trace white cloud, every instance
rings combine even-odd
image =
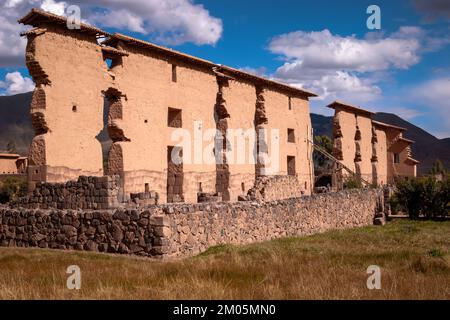
[[[82,20],[105,28],[109,27],[116,28],[122,33],[137,32],[147,36],[149,40],[154,40],[173,45],[191,42],[200,45],[213,45],[220,39],[223,29],[222,22],[219,18],[213,17],[201,4],[195,4],[193,0],[100,0],[96,1],[80,0],[63,1],[53,0],[9,0],[0,2],[0,67],[24,65],[26,39],[20,37],[20,33],[29,27],[18,24],[17,20],[29,12],[30,8],[37,7],[62,15],[69,4],[80,6]]]
[[[53,0],[44,0],[40,7],[44,10],[59,15],[64,15],[65,13],[65,7],[67,6],[66,2],[56,2]]]
[[[419,102],[427,106],[430,110],[436,114],[437,118],[439,118],[441,123],[445,126],[446,130],[450,131],[450,119],[449,115],[450,109],[450,77],[443,77],[426,81],[421,84],[410,89],[409,95],[417,102]]]
[[[20,72],[16,71],[15,72],[7,73],[4,81],[0,81],[0,88],[6,89],[4,94],[11,95],[28,92],[33,90],[35,86],[31,78],[23,77]]]
[[[201,4],[196,4],[191,0],[114,0],[116,1],[102,0],[96,1],[94,6],[91,1],[81,0],[76,0],[71,3],[86,4],[86,8],[94,9],[95,7],[103,9],[103,13],[96,12],[88,17],[88,21],[92,21],[96,24],[107,27],[124,28],[128,30],[145,34],[153,33],[159,41],[170,44],[180,44],[186,42],[192,42],[199,45],[210,44],[215,44],[220,38],[223,30],[222,21],[218,18],[211,16],[209,12]]]
[[[336,69],[349,70],[363,72],[380,70],[384,70],[392,67],[405,69],[418,62],[420,57],[417,54],[420,44],[411,29],[404,30],[403,28],[396,33],[387,38],[379,39],[359,39],[354,36],[343,37],[336,35],[332,35],[329,30],[325,30],[318,32],[310,32],[298,31],[278,36],[272,39],[269,45],[269,49],[274,53],[283,55],[289,59],[295,59],[302,62],[303,68],[310,68],[326,70],[329,69],[335,70]],[[413,29],[417,32],[419,28]]]
[[[280,55],[285,62],[277,70],[274,75],[277,80],[286,82],[297,87],[308,89],[319,94],[320,98],[328,101],[336,99],[345,100],[357,104],[361,104],[376,100],[381,97],[382,92],[378,84],[390,78],[389,73],[396,69],[407,69],[420,62],[421,56],[425,50],[431,51],[436,50],[448,43],[449,39],[441,39],[432,37],[422,28],[411,26],[404,26],[388,36],[380,32],[371,32],[359,39],[355,35],[345,36],[334,35],[328,30],[308,32],[298,31],[280,35],[272,38],[269,44],[269,50],[273,53]]]

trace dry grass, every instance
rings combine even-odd
[[[163,262],[131,257],[78,252],[68,252],[38,249],[0,248],[0,299],[7,299],[450,299],[450,222],[408,222],[392,222],[385,227],[368,227],[343,231],[337,231],[301,238],[288,238],[245,246],[222,246],[213,248],[197,257],[174,261]],[[66,290],[66,267],[73,264],[80,266],[82,273],[82,290]],[[382,290],[370,290],[366,289],[367,267],[374,264],[382,268]]]

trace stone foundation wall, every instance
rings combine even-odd
[[[85,176],[80,176],[77,181],[70,181],[63,183],[49,183],[41,182],[37,183],[33,191],[26,196],[18,200],[17,206],[26,208],[43,209],[55,208],[60,209],[104,209],[115,208],[119,206],[120,176],[105,176],[101,177]]]
[[[253,202],[249,201],[230,203],[167,204],[151,206],[144,210],[131,209],[101,210],[49,210],[0,207],[0,245],[5,246],[56,248],[132,254],[153,257],[177,257],[193,255],[203,251],[212,246],[226,243],[243,244],[267,240],[280,237],[304,235],[335,229],[343,229],[374,224],[375,215],[383,210],[383,194],[381,190],[368,189],[346,191],[271,202]]]

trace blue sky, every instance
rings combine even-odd
[[[243,69],[314,91],[321,97],[312,101],[312,113],[331,114],[324,106],[332,100],[339,99],[371,110],[395,113],[441,138],[450,137],[450,118],[447,114],[450,110],[450,0],[416,0],[362,1],[348,0],[332,1],[244,0],[240,1],[222,0],[132,0],[126,1],[116,0],[113,7],[107,0],[93,1],[80,0],[63,2],[54,0],[6,0],[7,9],[1,11],[0,17],[24,14],[33,5],[57,12],[71,4],[81,5],[83,19],[109,31],[117,31],[174,48],[215,62]],[[22,88],[29,88],[28,74],[21,61],[11,57],[0,49],[0,59],[11,60],[0,64],[0,94],[16,93]],[[374,32],[367,28],[366,21],[369,16],[365,11],[370,4],[377,4],[381,10],[381,30]],[[17,40],[3,36],[3,43],[10,41],[20,47]],[[123,19],[118,19],[109,19],[116,13]],[[10,88],[12,84],[16,84],[15,91]],[[2,38],[0,26],[0,43]]]

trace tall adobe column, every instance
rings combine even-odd
[[[371,160],[372,166],[372,182],[374,185],[378,185],[379,181],[378,180],[378,156],[377,152],[378,144],[378,139],[376,131],[376,129],[372,124],[372,141],[371,139],[372,147],[372,156]]]
[[[231,117],[228,112],[224,96],[223,87],[228,85],[228,80],[222,76],[217,76],[218,89],[214,111],[214,118],[216,122],[216,128],[217,130],[215,140],[215,147],[216,173],[216,192],[221,193],[223,201],[230,201],[230,172],[226,154],[228,147],[227,135],[228,123],[227,119]]]
[[[265,165],[265,161],[268,155],[267,136],[266,138],[267,131],[268,119],[266,115],[265,105],[264,88],[256,87],[256,103],[254,123],[255,127],[256,135],[256,150],[257,152],[256,157],[255,172],[256,178],[266,175]]]
[[[25,34],[28,40],[26,50],[26,65],[31,76],[36,85],[32,97],[30,112],[31,120],[35,135],[30,145],[28,161],[28,191],[33,191],[37,182],[46,181],[46,146],[45,137],[49,130],[46,118],[46,87],[52,83],[36,57],[36,38],[45,33],[46,29],[33,29]]]
[[[343,161],[343,153],[342,149],[343,135],[340,123],[340,111],[336,111],[335,115],[333,119],[333,150],[332,152],[334,157],[338,160]],[[333,168],[334,166],[332,177],[332,183],[333,187],[340,191],[343,187],[343,176],[342,167],[339,163],[335,162]]]
[[[354,139],[355,141],[355,156],[354,160],[355,166],[355,172],[357,176],[357,177],[361,177],[361,163],[362,159],[361,150],[361,132],[358,123],[358,117],[359,116],[355,115],[356,121],[356,130]]]

